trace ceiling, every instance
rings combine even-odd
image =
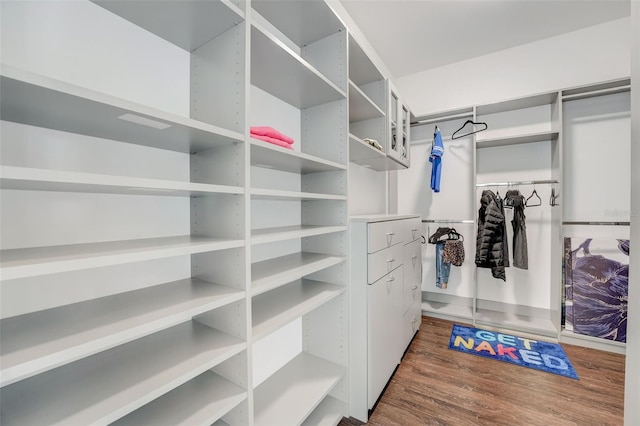
[[[630,0],[400,0],[341,0],[342,4],[385,63],[395,78],[479,56],[621,18],[630,15]]]

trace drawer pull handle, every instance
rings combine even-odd
[[[396,279],[392,276],[391,276],[385,280],[387,281],[385,282],[392,282]]]
[[[391,236],[395,235],[395,232],[387,232],[386,234],[387,236]]]
[[[391,258],[391,259],[386,260],[386,262],[395,262],[396,259],[395,258]]]
[[[414,286],[410,289],[413,291],[417,290],[418,287],[416,286]]]

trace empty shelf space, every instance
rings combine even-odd
[[[108,424],[141,407],[245,349],[247,344],[241,340],[195,322],[188,322],[39,375],[2,388],[2,425],[44,424],[55,425]]]
[[[0,271],[4,280],[14,279],[47,274],[79,270],[125,263],[135,262],[240,247],[244,245],[244,240],[194,236],[169,237],[82,244],[4,250],[0,252]]]
[[[129,1],[91,0],[96,4],[185,50],[191,52],[229,29],[244,19],[244,12],[229,1],[216,0],[212,1]]]
[[[449,303],[437,302],[436,301],[422,300],[421,310],[428,315],[440,317],[455,317],[471,321],[473,317],[473,308],[470,306],[466,306]]]
[[[250,141],[251,155],[251,165],[253,166],[270,168],[288,172],[305,174],[310,173],[331,171],[346,170],[346,165],[341,164],[303,153],[291,150],[261,141],[252,140]]]
[[[307,62],[268,32],[253,25],[251,29],[251,83],[263,90],[300,109],[322,104],[346,98],[346,94]]]
[[[333,397],[328,395],[312,413],[307,418],[302,424],[304,426],[334,426],[338,424],[347,411],[347,407],[345,403]]]
[[[306,419],[343,377],[345,373],[345,368],[341,366],[303,352],[297,356],[255,389],[255,425],[299,425]]]
[[[169,426],[179,425],[192,426],[208,426],[215,422],[247,398],[247,391],[210,371],[209,370],[165,395],[155,400],[114,423],[113,426],[140,425]]]
[[[342,30],[344,26],[328,4],[323,1],[303,1],[277,0],[253,0],[250,5],[255,10],[298,46],[302,47]]]
[[[158,110],[60,81],[15,69],[3,65],[0,84],[3,90],[0,112],[3,120],[57,130],[175,151],[189,153],[218,146],[241,142],[245,139],[242,134],[188,118]]]
[[[324,226],[318,225],[297,225],[293,226],[257,229],[251,231],[251,244],[259,244],[307,237],[332,233],[346,231],[347,227],[343,225]]]
[[[363,92],[352,82],[349,82],[349,122],[359,121],[379,117],[384,117],[385,115],[383,111]]]
[[[482,309],[477,309],[475,315],[476,324],[483,324],[505,329],[509,329],[519,331],[550,337],[557,338],[558,331],[555,327],[550,319],[519,315],[509,313],[499,312]]]
[[[6,166],[0,166],[0,189],[52,191],[102,193],[145,195],[185,196],[196,196],[217,193],[244,194],[244,188],[229,186],[153,179],[67,171]]]
[[[312,193],[278,190],[259,188],[251,188],[251,199],[292,200],[333,200],[346,201],[348,197],[341,195],[328,194],[320,193]]]
[[[344,262],[346,258],[339,256],[334,256],[318,253],[300,252],[259,262],[253,263],[251,267],[252,285],[251,295],[255,296],[301,278],[304,276]]]
[[[550,131],[548,132],[543,132],[520,135],[496,137],[497,138],[483,138],[479,136],[476,140],[476,144],[477,148],[484,148],[501,146],[523,144],[554,140],[558,138],[559,132]]]
[[[1,387],[43,372],[190,320],[195,316],[243,298],[245,293],[239,290],[194,279],[187,279],[158,286],[6,319],[0,321],[0,331],[2,338],[0,365]]]
[[[303,279],[260,295],[254,297],[252,301],[252,320],[254,341],[261,338],[290,322],[306,314],[344,292],[345,286]]]
[[[348,41],[349,45],[349,78],[357,86],[362,86],[371,82],[384,80],[384,76],[373,63],[369,57],[353,37],[350,32]]]

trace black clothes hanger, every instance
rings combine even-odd
[[[551,191],[550,202],[550,206],[557,206],[559,205],[556,200],[559,198],[560,194],[556,194],[555,189],[556,188],[552,188]]]
[[[450,233],[451,229],[452,228],[439,227],[430,237],[429,235],[428,242],[431,244],[435,244],[440,241],[441,241],[441,237],[446,236]]]
[[[528,207],[540,206],[542,205],[542,201],[537,192],[534,186],[534,189],[531,195],[527,198],[525,202],[525,206]],[[528,201],[534,197],[536,197],[538,201],[538,203],[536,204],[530,204]]]
[[[482,131],[487,130],[488,126],[486,123],[482,122],[475,122],[471,120],[467,120],[459,129],[454,132],[451,138],[453,140],[471,135]],[[475,126],[478,125],[483,125],[484,127],[485,128],[478,129],[474,129],[473,131],[457,136],[455,135],[459,132],[468,124],[471,124]]]
[[[464,239],[463,235],[459,234],[454,228],[451,228],[449,233],[448,235],[448,239],[451,240],[457,240],[464,241]]]

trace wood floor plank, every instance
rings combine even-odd
[[[422,326],[376,407],[367,424],[375,426],[450,425],[558,426],[571,425],[621,425],[623,420],[625,356],[571,345],[562,345],[581,380],[577,380],[447,349],[453,322],[424,316]],[[344,418],[338,426],[359,426],[362,422]]]

